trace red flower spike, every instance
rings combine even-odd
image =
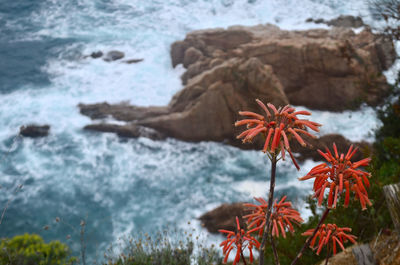
[[[248,248],[250,252],[250,261],[252,264],[254,257],[253,259],[252,249],[254,245],[257,248],[260,248],[260,244],[255,238],[250,235],[253,230],[245,232],[245,230],[241,229],[238,217],[236,217],[237,230],[236,234],[235,232],[221,229],[219,232],[227,234],[227,239],[220,244],[221,247],[223,247],[223,253],[225,256],[223,262],[225,265],[232,250],[236,247],[236,253],[235,258],[232,265],[236,265],[240,260],[242,254],[245,249]]]
[[[349,241],[354,244],[357,237],[353,235],[344,233],[347,232],[351,232],[351,229],[346,227],[341,228],[334,224],[322,224],[315,235],[311,242],[310,248],[315,249],[318,256],[324,246],[333,251],[333,255],[337,254],[336,242],[343,251],[345,249],[343,243]],[[304,236],[312,236],[315,229],[311,229],[301,234]],[[314,247],[317,238],[319,238],[319,241],[316,247]]]
[[[291,202],[285,202],[287,196],[284,196],[279,202],[275,201],[271,215],[271,232],[273,236],[279,237],[280,233],[286,239],[286,228],[293,234],[294,230],[292,223],[299,225],[303,222],[299,212],[293,209]],[[261,205],[253,204],[244,204],[252,213],[242,217],[247,219],[247,223],[249,228],[256,227],[250,231],[258,231],[261,237],[266,223],[265,216],[268,209],[268,202],[261,198],[254,198]]]
[[[263,134],[266,140],[264,144],[263,151],[278,155],[279,153],[283,156],[285,155],[285,151],[289,152],[291,158],[298,171],[299,167],[294,157],[291,152],[289,142],[291,138],[295,138],[302,146],[306,146],[306,143],[300,135],[300,134],[315,138],[316,137],[305,129],[308,128],[317,132],[318,132],[321,125],[312,121],[299,119],[296,115],[311,115],[311,113],[307,111],[297,111],[288,105],[278,109],[271,103],[264,104],[260,100],[256,99],[257,104],[262,108],[266,116],[248,111],[240,111],[238,115],[249,117],[242,120],[235,122],[235,126],[241,126],[246,125],[247,129],[237,136],[238,139],[242,139],[243,143],[250,142],[259,134]]]
[[[350,197],[350,193],[354,193],[354,198],[359,200],[362,208],[364,211],[366,208],[366,204],[371,205],[366,188],[369,188],[369,184],[368,177],[370,177],[370,173],[360,170],[359,167],[368,166],[371,159],[367,158],[361,160],[357,162],[351,162],[350,160],[357,148],[350,147],[345,156],[342,152],[340,155],[335,144],[333,144],[334,156],[332,154],[327,148],[325,152],[318,150],[318,153],[326,159],[328,163],[320,164],[310,170],[308,174],[298,180],[305,180],[315,178],[313,187],[314,193],[314,197],[318,198],[318,205],[321,206],[324,196],[324,192],[326,188],[329,189],[327,205],[328,208],[336,208],[338,199],[341,195],[345,195],[344,203],[344,207],[349,206]]]

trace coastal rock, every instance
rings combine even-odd
[[[372,33],[368,28],[357,35],[351,29],[335,28],[331,30],[316,29],[304,31],[286,31],[272,25],[261,25],[253,27],[231,27],[225,30],[221,29],[197,31],[188,34],[184,41],[177,42],[172,45],[171,54],[173,65],[183,63],[187,70],[182,77],[183,84],[188,84],[189,80],[213,68],[216,62],[226,61],[235,58],[245,59],[257,58],[265,65],[271,66],[274,73],[284,87],[284,91],[291,104],[305,106],[312,109],[339,111],[356,108],[362,102],[372,105],[378,104],[387,93],[389,88],[384,77],[381,73],[393,64],[395,57],[394,47],[392,42]],[[189,60],[185,61],[185,54],[188,49],[196,50],[203,55],[200,59],[195,60],[190,64]]]
[[[84,127],[85,130],[101,132],[106,132],[115,133],[121,137],[133,138],[144,137],[149,138],[155,140],[164,140],[166,137],[160,133],[152,129],[140,126],[133,124],[122,125],[112,124],[101,123],[99,124],[94,124],[88,125]]]
[[[223,229],[232,231],[236,231],[236,216],[238,217],[241,225],[243,225],[243,221],[242,216],[248,214],[244,209],[243,203],[235,203],[231,204],[224,204],[202,215],[199,219],[201,222],[202,226],[206,228],[210,233],[218,233],[218,229]]]
[[[202,55],[202,54],[200,51],[193,47],[190,47],[190,48],[186,50],[184,55],[183,62],[184,67],[186,67],[194,63],[200,59],[201,59]]]
[[[184,88],[176,93],[168,105],[164,107],[140,107],[123,104],[111,105],[107,103],[79,105],[81,113],[95,119],[103,119],[111,117],[117,120],[153,129],[168,137],[172,137],[186,141],[216,141],[246,148],[253,149],[260,144],[244,145],[234,137],[240,132],[232,125],[240,118],[237,111],[246,110],[261,112],[254,100],[257,98],[264,102],[270,102],[279,106],[290,104],[304,106],[310,109],[337,111],[356,108],[363,102],[372,105],[378,104],[385,96],[389,89],[382,71],[391,66],[396,58],[393,43],[367,29],[357,34],[350,29],[333,27],[331,30],[317,29],[302,31],[286,31],[272,25],[260,25],[252,27],[237,26],[226,29],[216,29],[196,31],[188,34],[184,40],[175,42],[171,47],[172,66],[183,63],[187,70],[182,77]],[[313,143],[315,147],[322,148],[318,143]],[[304,157],[313,157],[305,152]]]
[[[110,62],[111,61],[115,61],[123,58],[126,55],[123,52],[114,50],[115,51],[109,51],[104,58],[104,61]]]
[[[123,63],[130,64],[142,62],[144,59],[140,58],[142,59],[130,59],[122,61]]]
[[[102,51],[98,51],[96,52],[92,52],[90,55],[90,57],[95,59],[99,58],[103,56],[103,52]]]
[[[237,119],[237,110],[256,110],[259,108],[253,98],[258,98],[263,101],[267,102],[271,102],[277,105],[286,105],[288,101],[285,95],[281,84],[274,74],[271,67],[263,64],[256,58],[252,58],[245,60],[235,58],[226,61],[222,64],[191,79],[187,86],[173,97],[168,106],[169,114],[137,120],[137,123],[146,127],[149,127],[175,138],[188,141],[205,141],[203,140],[236,142],[234,123]]]
[[[112,105],[105,102],[101,103],[91,104],[79,104],[78,106],[80,109],[80,113],[89,117],[94,120],[97,119],[103,119],[108,117],[112,117],[117,120],[126,122],[138,120],[169,113],[167,107],[138,107],[129,105],[125,103],[116,104]]]
[[[31,125],[22,126],[21,125],[19,134],[25,137],[37,138],[38,137],[44,137],[48,135],[50,128],[50,126],[48,125],[39,125],[29,124]]]
[[[274,74],[271,67],[263,64],[256,58],[245,60],[235,58],[227,61],[202,74],[191,80],[187,87],[176,94],[167,107],[136,107],[123,104],[115,105],[104,103],[89,105],[79,104],[81,113],[95,119],[103,119],[110,116],[117,120],[128,121],[133,121],[137,124],[145,127],[154,129],[168,136],[187,141],[202,141],[206,140],[217,141],[227,141],[233,144],[238,142],[235,138],[236,133],[233,124],[237,119],[237,110],[243,109],[256,111],[258,107],[254,100],[248,100],[248,98],[258,98],[266,102],[271,102],[277,105],[286,105],[288,101],[285,95],[281,84]]]
[[[308,22],[312,22],[318,24],[326,24],[330,26],[340,27],[349,28],[357,28],[361,27],[365,25],[361,17],[357,16],[346,15],[342,15],[334,19],[328,20],[321,19],[316,19],[310,18],[305,21]]]

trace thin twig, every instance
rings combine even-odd
[[[272,204],[274,196],[275,181],[276,171],[276,167],[277,161],[275,153],[271,158],[271,176],[269,193],[268,206],[266,216],[265,215],[266,220],[263,237],[262,240],[260,247],[260,254],[259,265],[264,265],[264,256],[265,246],[268,235],[270,231],[270,219],[272,208]]]
[[[322,224],[328,215],[330,210],[331,209],[327,208],[326,209],[321,218],[317,226],[314,230],[313,234],[308,238],[300,251],[296,257],[291,264],[291,265],[295,265],[302,255],[306,248],[310,245],[311,241],[314,237]]]

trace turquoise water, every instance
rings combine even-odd
[[[262,1],[252,0],[199,0],[195,1],[181,0],[148,1],[132,0],[75,0],[71,1],[51,0],[38,1],[23,0],[19,1],[1,1],[0,6],[0,190],[0,209],[10,200],[0,231],[0,236],[11,236],[27,232],[38,233],[48,240],[57,239],[71,244],[75,251],[79,250],[79,224],[81,219],[87,219],[87,241],[89,256],[93,257],[122,236],[138,231],[148,232],[166,223],[183,228],[189,220],[201,230],[195,218],[223,202],[243,201],[266,194],[267,180],[265,174],[269,166],[263,154],[252,151],[244,151],[217,143],[185,143],[171,139],[161,142],[144,139],[121,139],[113,135],[83,132],[82,127],[91,121],[80,114],[76,104],[107,101],[112,103],[124,101],[143,106],[167,104],[173,94],[182,87],[179,77],[184,71],[181,65],[172,70],[169,54],[170,43],[185,38],[185,33],[198,29],[236,25],[253,25],[261,23],[273,23],[288,29],[302,29],[318,26],[304,23],[306,18],[332,18],[340,14],[369,15],[363,1],[326,0],[315,1],[275,0]],[[314,120],[326,124],[323,133],[341,132],[353,140],[371,139],[371,131],[377,124],[373,111],[365,107],[362,111],[337,114],[316,111]],[[278,170],[277,193],[287,193],[294,201],[309,193],[309,184],[300,183],[295,179],[313,165],[307,161],[299,174],[289,163]],[[130,65],[117,62],[108,63],[98,59],[84,59],[83,56],[98,50],[106,51],[117,50],[125,52],[127,58],[144,58],[142,63]],[[50,136],[40,139],[15,138],[20,126],[29,123],[50,124]],[[349,121],[356,124],[363,124],[363,130],[347,126]],[[55,223],[55,217],[59,217],[66,223]],[[331,120],[341,116],[342,124]],[[14,192],[22,184],[22,190]]]

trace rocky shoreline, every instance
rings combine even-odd
[[[186,70],[182,77],[184,88],[175,95],[166,107],[144,107],[132,106],[125,103],[117,104],[100,103],[96,104],[79,104],[80,112],[96,122],[84,127],[88,130],[103,132],[112,132],[124,137],[148,137],[152,139],[160,140],[170,137],[192,142],[207,141],[221,142],[247,149],[253,149],[260,144],[242,145],[235,137],[237,131],[232,124],[238,119],[238,110],[259,111],[254,99],[258,98],[265,102],[271,102],[276,105],[299,105],[318,110],[339,111],[356,108],[363,102],[373,106],[381,102],[388,92],[389,87],[382,72],[392,65],[396,57],[393,43],[381,36],[373,34],[368,27],[357,34],[350,29],[341,27],[300,31],[290,31],[282,30],[271,24],[248,27],[237,26],[226,29],[215,29],[196,31],[188,34],[184,40],[173,43],[171,47],[171,56],[173,67],[182,63]],[[321,148],[326,141],[330,142],[332,136],[323,136],[318,141],[308,139],[312,146]],[[126,123],[121,125],[104,122],[109,117]],[[302,152],[302,158],[318,159],[309,152]],[[342,137],[335,140],[349,146],[350,142]]]

